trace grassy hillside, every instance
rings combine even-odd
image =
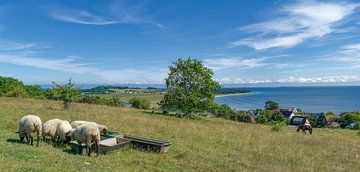
[[[313,135],[304,135],[300,133],[296,133],[294,128],[286,128],[280,132],[272,132],[270,127],[266,126],[241,123],[219,119],[190,120],[151,114],[133,109],[81,104],[76,104],[69,110],[63,110],[60,102],[41,100],[6,98],[0,98],[0,169],[27,171],[49,171],[53,170],[72,171],[84,170],[89,171],[110,171],[114,169],[125,171],[252,171],[256,170],[261,171],[328,171],[332,170],[341,171],[358,171],[360,167],[360,137],[354,131],[325,129],[315,129]],[[17,129],[17,123],[23,114],[38,114],[44,121],[56,117],[71,120],[93,120],[107,125],[112,129],[120,132],[166,140],[173,143],[168,153],[163,155],[133,150],[128,148],[120,151],[97,157],[89,157],[69,154],[66,149],[56,148],[42,142],[38,148],[17,143],[18,136],[14,133]]]

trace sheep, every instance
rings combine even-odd
[[[91,123],[97,125],[99,130],[100,130],[100,134],[106,136],[108,133],[108,127],[104,125],[97,124],[96,122],[86,121],[73,121],[72,123],[71,121],[71,126],[74,128],[76,128],[82,125],[87,123]]]
[[[56,118],[49,120],[44,123],[43,125],[42,132],[43,139],[45,142],[45,136],[50,136],[52,141],[54,142],[57,135],[57,130],[58,126],[61,121],[60,119]]]
[[[66,143],[70,141],[71,139],[70,135],[71,133],[72,127],[70,123],[68,122],[70,121],[62,120],[59,124],[56,131],[57,135],[62,141],[62,143]]]
[[[72,130],[70,135],[72,140],[76,140],[78,143],[80,148],[82,143],[84,143],[86,146],[86,152],[89,157],[91,153],[91,144],[94,143],[95,143],[95,147],[97,156],[99,155],[99,148],[100,136],[100,132],[98,128],[98,126],[93,123],[86,123],[82,125],[81,125],[75,129]]]
[[[37,142],[36,146],[38,146],[39,145],[40,135],[42,132],[42,123],[41,119],[37,116],[33,115],[25,115],[27,116],[23,116],[19,121],[19,125],[18,132],[20,139],[20,140],[22,143],[25,137],[28,145],[30,143],[32,146],[33,144],[33,137],[31,134],[32,132],[36,132],[37,136]]]

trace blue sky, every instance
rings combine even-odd
[[[170,63],[178,58],[192,57],[200,59],[215,72],[214,78],[223,84],[254,85],[360,85],[360,1],[283,1],[279,0],[245,1],[212,1],[148,0],[146,1],[59,1],[1,1],[0,6],[0,75],[18,78],[28,84],[48,84],[52,81],[63,83],[71,77],[77,84],[115,84],[136,83],[161,84],[166,76]]]

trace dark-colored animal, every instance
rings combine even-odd
[[[308,130],[310,135],[312,134],[312,126],[310,125],[302,125],[298,127],[297,132],[301,131],[299,130],[301,129],[306,135],[306,130]]]

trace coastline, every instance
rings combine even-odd
[[[244,95],[251,94],[254,92],[248,92],[244,93],[235,93],[225,94],[221,94],[215,95],[215,98],[218,97],[235,96],[238,95]]]

